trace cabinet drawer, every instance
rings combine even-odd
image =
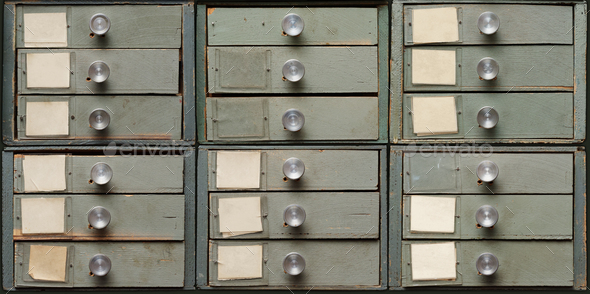
[[[306,192],[302,193],[288,192],[277,193],[210,193],[210,207],[214,214],[209,215],[210,233],[211,238],[220,239],[224,238],[271,239],[375,239],[379,238],[379,192],[354,193],[350,192]],[[284,213],[288,207],[292,207],[297,213],[295,222],[303,215],[304,222],[297,227],[290,226],[285,220]],[[253,229],[252,233],[238,233],[236,228],[231,228],[233,223],[243,231]],[[260,208],[247,206],[239,204],[258,202]],[[242,227],[246,219],[254,221],[248,221],[248,227]],[[296,205],[302,210],[297,210],[291,205]]]
[[[328,47],[306,47],[291,46],[287,47],[207,47],[208,69],[208,93],[215,93],[368,93],[374,93],[378,91],[378,55],[376,46]],[[283,65],[290,59],[295,59],[301,62],[305,69],[304,76],[297,82],[288,81],[283,75]]]
[[[403,198],[404,223],[403,238],[408,239],[566,239],[571,240],[573,236],[573,195],[466,195],[430,196],[408,195]],[[477,212],[480,208],[484,211],[496,212],[496,223],[491,227],[494,217],[489,222],[483,221],[484,227],[478,224],[476,217]],[[494,209],[489,209],[486,205],[490,206]]]
[[[300,7],[266,8],[215,8],[210,7],[207,11],[208,45],[376,45],[378,40],[377,8],[338,8],[334,7],[326,8]],[[282,20],[288,14],[297,14],[302,20],[304,24],[303,30],[299,36],[289,36],[282,30]]]
[[[105,240],[184,240],[184,195],[118,195],[73,195],[69,196],[49,195],[15,195],[14,204],[14,240],[21,240]],[[58,207],[57,211],[47,212],[46,207]],[[107,225],[103,228],[92,227],[92,223],[101,226]]]
[[[294,98],[282,97],[263,98],[250,97],[246,98],[207,98],[207,138],[211,141],[289,141],[312,140],[378,140],[379,131],[379,106],[377,97],[348,97],[344,98],[332,97],[298,97]],[[303,127],[298,131],[288,131],[283,122],[283,117],[287,111],[292,109],[300,110],[304,118]]]
[[[80,96],[18,96],[18,113],[17,126],[19,140],[62,139],[92,140],[101,139],[140,139],[177,140],[181,139],[182,129],[182,97],[174,96],[94,96],[90,97]],[[107,127],[96,126],[96,130],[89,122],[95,111],[108,113],[109,122]],[[61,112],[42,113],[38,112],[48,105],[56,105],[60,105]],[[27,123],[31,119],[31,125],[27,130]],[[29,103],[36,107],[26,108]],[[60,134],[58,129],[64,129]],[[43,118],[43,114],[48,116]]]
[[[492,5],[479,4],[435,5],[404,5],[404,27],[405,45],[409,45],[429,43],[474,44],[572,44],[574,35],[571,31],[573,24],[573,6],[535,5]],[[483,12],[493,12],[499,19],[499,29],[493,34],[483,34],[478,27],[478,20]],[[452,33],[456,36],[456,41],[444,38],[439,35]],[[449,22],[442,23],[441,20],[448,18]],[[418,35],[414,41],[414,33]],[[439,36],[433,39],[431,35]]]
[[[265,289],[272,288],[282,289],[286,286],[298,289],[311,286],[352,289],[378,287],[382,282],[380,278],[380,249],[378,240],[350,241],[339,240],[327,241],[286,241],[273,240],[265,242],[253,241],[210,241],[209,286],[266,286]],[[285,273],[282,265],[284,257],[291,252],[299,253],[305,259],[305,268],[302,273],[297,276],[292,276]],[[227,269],[230,267],[251,274],[251,279],[232,279],[233,271]],[[250,255],[245,262],[241,262],[236,259],[231,259],[231,254],[243,254]]]
[[[76,50],[66,49],[54,49],[50,51],[46,49],[23,49],[18,51],[18,66],[17,73],[19,94],[65,94],[69,93],[84,94],[147,94],[151,93],[164,94],[176,94],[180,91],[179,68],[179,49],[107,50],[96,49],[92,50],[80,49]],[[89,78],[89,68],[94,61],[101,61],[107,64],[110,73],[104,82],[98,83]]]
[[[181,48],[182,14],[181,5],[102,5],[90,6],[82,5],[62,6],[18,5],[16,12],[16,48],[35,47],[100,48]],[[110,21],[111,27],[105,35],[95,35],[89,25],[93,15],[103,13]],[[49,17],[54,22],[37,23]],[[67,23],[67,27],[61,25]]]
[[[47,288],[52,287],[83,288],[134,287],[183,287],[184,281],[184,242],[15,242],[15,280],[16,287],[40,287]],[[104,254],[110,259],[111,268],[106,276],[98,276],[89,274],[89,263],[96,254]],[[52,280],[33,279],[36,273],[38,278],[50,276]],[[48,262],[49,257],[55,258]],[[41,254],[35,254],[42,250]],[[30,265],[35,266],[32,270]]]
[[[104,155],[82,155],[54,154],[48,155],[20,154],[14,156],[14,193],[44,192],[61,193],[173,193],[183,193],[183,167],[184,157],[168,153],[166,157],[161,154],[147,155],[135,155],[130,151],[123,155],[109,155],[110,150],[104,150]],[[110,167],[112,178],[104,184],[97,184],[90,173],[97,163],[103,163]],[[104,180],[108,178],[106,171],[102,174],[97,173],[98,178]],[[102,170],[109,170],[105,166]],[[30,160],[27,164],[26,159]]]

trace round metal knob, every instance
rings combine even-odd
[[[96,130],[103,130],[108,127],[108,126],[110,122],[110,117],[109,113],[105,110],[100,108],[92,111],[89,117],[89,123],[92,128]]]
[[[89,263],[89,266],[90,270],[94,276],[98,276],[100,277],[105,276],[110,272],[111,266],[111,261],[106,255],[102,254],[95,254],[91,259]]]
[[[91,170],[91,178],[93,182],[99,185],[103,185],[108,183],[111,179],[113,175],[113,172],[111,168],[108,164],[101,162],[94,164]]]
[[[287,254],[283,260],[283,266],[284,272],[290,275],[298,275],[302,273],[304,271],[305,267],[305,260],[301,254],[294,252]]]
[[[100,206],[95,206],[89,211],[88,216],[88,221],[91,226],[95,229],[103,229],[109,225],[111,219],[111,215],[109,211],[104,207]]]
[[[479,76],[482,80],[492,80],[496,78],[499,72],[499,66],[498,62],[494,59],[490,57],[485,57],[478,62],[477,67],[477,72]]]
[[[497,177],[499,173],[499,169],[497,165],[493,162],[488,160],[484,160],[479,164],[476,171],[478,178],[484,182],[490,182],[494,181]]]
[[[302,79],[305,73],[305,69],[302,63],[298,60],[294,59],[290,59],[285,62],[282,69],[283,77],[289,81],[294,82],[296,82]]]
[[[484,205],[480,207],[479,207],[475,214],[475,218],[478,224],[483,227],[489,228],[494,226],[497,222],[499,218],[499,215],[497,210],[493,207],[489,205]]]
[[[495,34],[498,30],[500,25],[500,21],[499,16],[492,12],[483,12],[479,17],[477,23],[479,29],[482,34],[489,35]]]
[[[285,129],[292,132],[296,132],[302,129],[303,125],[304,127],[305,119],[304,114],[300,111],[296,109],[289,109],[283,114],[282,118],[282,122]]]
[[[297,36],[301,34],[304,28],[304,22],[302,18],[298,15],[294,13],[290,13],[285,16],[284,17],[282,21],[282,28],[283,32],[289,36]]]
[[[477,118],[478,124],[482,127],[486,129],[490,129],[495,127],[497,124],[499,120],[499,115],[497,111],[492,107],[488,106],[485,106],[478,111]]]
[[[294,204],[290,204],[292,205],[287,206],[284,212],[283,216],[284,222],[288,225],[292,227],[297,227],[301,226],[304,222],[306,217],[306,213],[304,209],[300,205]]]
[[[97,13],[99,14],[94,14],[90,19],[90,28],[93,33],[97,35],[103,35],[107,33],[109,31],[111,23],[109,18],[104,14],[102,13]]]
[[[286,177],[292,180],[297,180],[301,178],[305,171],[305,166],[302,160],[293,157],[286,160],[283,165],[283,172]]]
[[[93,81],[97,83],[101,83],[105,82],[108,78],[110,74],[110,69],[109,67],[105,62],[101,61],[94,61],[90,66],[88,71],[88,75],[91,79]]]
[[[488,276],[493,274],[498,270],[499,266],[499,261],[497,257],[493,254],[491,253],[484,253],[480,255],[476,261],[476,267],[478,271],[481,275],[485,275]]]

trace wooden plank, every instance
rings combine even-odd
[[[586,204],[586,182],[587,178],[586,171],[586,152],[581,150],[574,153],[575,166],[575,170],[574,174],[575,178],[575,187],[574,198],[573,217],[574,221],[573,228],[574,240],[573,247],[574,253],[573,266],[572,270],[574,271],[574,288],[581,290],[586,289],[587,285],[587,255],[587,227]]]
[[[402,212],[402,197],[403,183],[401,175],[403,172],[403,155],[401,151],[390,149],[389,157],[391,162],[389,166],[389,201],[387,214],[388,218],[389,237],[388,240],[389,254],[387,255],[389,271],[388,280],[388,286],[395,288],[399,288],[402,284],[402,266],[401,262],[402,250]]]
[[[199,288],[204,287],[208,285],[209,241],[209,226],[208,222],[211,211],[209,207],[208,178],[208,172],[202,172],[208,170],[208,159],[209,151],[204,149],[200,148],[198,150],[196,171],[197,169],[196,187],[197,191],[196,200],[196,223],[195,228],[196,238],[195,242],[196,248],[195,254],[196,264],[196,286]],[[204,5],[197,5],[197,12],[205,9]]]
[[[183,83],[181,87],[181,92],[183,96],[183,132],[182,132],[184,140],[191,142],[192,146],[195,143],[197,135],[197,130],[196,115],[197,109],[195,109],[196,105],[195,82],[196,78],[195,67],[196,62],[195,57],[196,44],[195,37],[195,3],[186,3],[183,7],[182,53],[181,61],[182,63],[182,73]]]
[[[575,121],[574,138],[578,140],[583,141],[586,137],[586,116],[587,76],[587,69],[588,65],[587,52],[588,37],[587,33],[588,21],[588,10],[587,3],[579,3],[575,5],[574,14],[575,25],[572,30],[575,38],[574,43],[574,115]]]
[[[183,239],[184,237],[185,258],[184,263],[185,267],[184,272],[184,290],[194,290],[196,287],[196,233],[197,222],[196,209],[197,198],[195,193],[197,190],[196,180],[197,182],[197,155],[194,147],[185,148],[184,159],[184,227],[185,229]]]
[[[2,190],[2,203],[1,207],[2,211],[2,285],[3,289],[10,289],[14,288],[14,266],[13,261],[15,255],[13,241],[13,219],[12,215],[13,205],[13,197],[14,161],[13,153],[2,151],[2,182],[1,186]]]
[[[209,90],[207,82],[207,63],[206,59],[207,47],[207,40],[206,27],[207,29],[206,5],[199,5],[195,4],[196,8],[196,23],[195,30],[196,34],[195,39],[196,48],[195,61],[194,67],[195,73],[193,74],[195,77],[196,107],[195,111],[196,115],[196,125],[197,129],[196,133],[199,143],[206,140],[207,127],[206,122],[206,97]]]
[[[402,136],[402,124],[401,120],[403,116],[402,113],[402,98],[404,87],[403,81],[404,59],[403,32],[403,4],[396,1],[391,2],[391,33],[390,44],[391,48],[389,61],[390,65],[390,81],[389,85],[390,99],[390,111],[389,115],[390,119],[389,130],[390,133],[389,138],[392,143],[397,144]]]
[[[388,141],[389,119],[389,103],[390,99],[389,78],[390,65],[389,48],[389,23],[391,18],[389,14],[389,9],[388,5],[379,5],[378,7],[379,34],[379,38],[381,41],[378,45],[378,56],[379,60],[378,62],[379,70],[378,74],[379,78],[379,138],[379,142],[385,143]]]
[[[2,41],[3,47],[2,80],[2,94],[4,98],[2,101],[2,107],[1,111],[2,115],[2,141],[8,144],[9,142],[14,140],[14,120],[8,119],[14,115],[15,102],[14,97],[16,90],[15,60],[16,58],[14,47],[15,29],[15,15],[16,5],[6,5],[2,15],[3,19],[3,32]]]

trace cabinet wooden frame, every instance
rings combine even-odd
[[[14,257],[15,243],[13,235],[14,221],[13,211],[14,199],[14,154],[38,153],[81,154],[90,154],[99,155],[107,151],[118,154],[125,152],[137,152],[146,153],[162,152],[168,155],[183,156],[184,170],[183,180],[184,184],[184,235],[183,241],[168,241],[172,242],[184,242],[184,287],[171,289],[181,289],[190,290],[195,289],[195,260],[194,255],[196,250],[195,235],[196,171],[197,156],[194,148],[190,147],[166,148],[136,148],[114,147],[84,146],[71,146],[69,147],[6,147],[2,153],[2,231],[2,239],[6,241],[2,243],[2,284],[4,291],[26,291],[31,289],[15,288],[15,281]],[[151,288],[97,288],[101,289],[136,290],[145,290]],[[58,237],[52,240],[58,242],[64,241]],[[72,246],[81,241],[71,241]],[[120,238],[113,242],[121,242]],[[112,240],[97,240],[101,241],[114,241]],[[166,198],[166,193],[161,195]],[[22,239],[18,242],[27,241]],[[140,241],[149,241],[145,239]]]

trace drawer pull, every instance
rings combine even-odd
[[[105,82],[108,78],[110,74],[110,69],[108,65],[104,62],[99,60],[100,61],[94,61],[90,66],[88,71],[88,75],[92,81],[96,82],[97,83],[101,83]]]
[[[89,117],[89,122],[91,127],[96,130],[102,130],[108,127],[108,126],[110,122],[110,116],[106,110],[98,108],[92,111]]]
[[[499,72],[499,66],[498,62],[494,59],[490,57],[486,57],[481,59],[478,63],[477,68],[477,72],[481,80],[485,80],[487,81],[496,79]]]
[[[480,207],[479,207],[475,214],[475,217],[478,224],[482,227],[488,228],[492,228],[497,222],[499,218],[499,216],[498,211],[492,206],[488,205],[484,205]]]
[[[103,229],[108,226],[111,220],[111,216],[109,211],[104,207],[100,206],[95,206],[89,211],[88,216],[88,221],[92,228],[97,229]]]
[[[283,172],[286,177],[292,180],[298,180],[301,178],[305,171],[305,166],[302,160],[299,159],[294,157],[291,157],[284,162],[283,167]]]
[[[94,276],[98,276],[100,277],[105,276],[110,272],[111,266],[111,261],[106,255],[102,254],[95,254],[91,259],[89,263],[89,267],[92,275]]]
[[[488,11],[481,14],[478,19],[477,24],[479,29],[482,34],[489,35],[495,34],[498,30],[500,25],[500,20],[497,14]]]
[[[292,13],[289,14],[285,15],[282,20],[282,29],[285,34],[289,36],[299,36],[302,32],[304,28],[304,21],[298,14]]]
[[[298,275],[302,273],[304,271],[305,267],[305,260],[301,254],[294,252],[290,252],[292,253],[287,254],[283,260],[283,266],[284,272],[290,275]]]
[[[493,162],[488,160],[483,160],[485,161],[480,162],[477,168],[476,172],[479,179],[484,182],[490,182],[494,181],[497,177],[499,173],[499,169],[497,165]]]
[[[477,115],[477,119],[479,126],[488,129],[494,128],[497,124],[499,120],[499,115],[497,111],[492,107],[488,106],[484,106],[486,107],[481,108],[478,113]]]
[[[101,13],[98,13],[93,15],[90,19],[90,28],[93,33],[97,35],[102,35],[106,34],[109,30],[111,25],[110,20],[105,14]]]
[[[285,62],[283,66],[282,71],[284,79],[285,79],[292,82],[296,82],[302,79],[305,73],[305,69],[304,66],[299,60],[295,59],[290,59]]]
[[[302,129],[303,125],[304,127],[305,119],[304,114],[300,111],[296,109],[289,109],[283,114],[282,118],[282,122],[285,129],[292,132],[296,132]]]
[[[476,262],[476,267],[478,271],[479,274],[488,276],[494,274],[497,270],[499,267],[499,261],[497,257],[493,254],[491,253],[482,253],[478,258]]]
[[[91,170],[91,178],[93,182],[99,185],[103,185],[108,183],[111,179],[113,175],[113,172],[111,168],[108,164],[101,162],[94,164]]]
[[[306,213],[302,206],[295,204],[291,204],[285,208],[283,216],[284,220],[284,221],[287,225],[293,227],[297,227],[301,226],[304,222],[306,217]]]

